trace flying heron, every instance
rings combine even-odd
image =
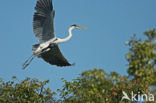
[[[58,46],[59,43],[62,43],[68,41],[72,36],[72,30],[75,29],[88,29],[85,27],[81,27],[75,24],[70,26],[68,31],[69,33],[69,34],[66,38],[62,39],[60,38],[56,38],[54,34],[54,20],[55,12],[53,9],[52,0],[37,0],[37,3],[35,9],[36,11],[33,16],[33,29],[34,33],[37,38],[39,42],[39,44],[37,44],[33,45],[32,50],[33,50],[33,54],[27,59],[23,65],[23,69],[25,69],[31,62],[34,58],[35,57],[43,58],[45,61],[52,65],[63,66],[70,66],[74,64],[70,64],[62,54]]]

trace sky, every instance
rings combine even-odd
[[[71,63],[76,63],[76,66],[66,67],[59,67],[51,65],[39,58],[35,58],[31,64],[24,70],[22,70],[22,65],[25,61],[32,53],[32,45],[38,43],[37,39],[34,35],[32,26],[32,22],[35,4],[36,4],[36,0],[1,0],[0,7],[0,49],[0,77],[6,81],[11,80],[11,76],[17,76],[18,79],[22,80],[28,77],[33,78],[37,78],[41,80],[45,80],[49,79],[50,83],[47,85],[54,91],[63,87],[63,83],[60,78],[64,78],[68,81],[71,81],[77,77],[84,71],[96,68],[102,69],[108,73],[113,71],[117,72],[122,75],[127,75],[127,65],[128,63],[125,58],[125,55],[128,51],[128,46],[125,45],[125,42],[128,41],[133,34],[136,34],[138,38],[145,38],[142,34],[144,31],[156,28],[156,5],[156,0],[90,0],[53,0],[53,4],[55,11],[55,33],[56,37],[63,38],[68,35],[68,29],[70,25],[75,24],[89,28],[85,30],[75,30],[74,29],[72,39],[65,43],[59,44],[59,46],[63,54],[67,59]]]

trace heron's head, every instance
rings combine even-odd
[[[88,29],[85,27],[81,27],[75,24],[74,24],[70,26],[74,29]]]

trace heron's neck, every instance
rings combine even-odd
[[[57,39],[59,40],[55,43],[60,43],[68,41],[72,36],[72,31],[74,28],[75,27],[70,27],[68,31],[69,34],[66,38],[62,39]]]

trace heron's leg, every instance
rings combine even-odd
[[[31,62],[35,56],[34,54],[32,55],[25,61],[23,65],[23,69],[25,69]]]
[[[26,65],[22,68],[24,69],[31,63],[34,58],[33,56],[27,64],[24,64]]]
[[[31,63],[35,56],[39,56],[41,54],[50,50],[50,48],[45,48],[47,49],[43,49],[43,50],[36,53],[35,53],[28,58],[24,63],[23,65],[23,69],[24,69]]]

